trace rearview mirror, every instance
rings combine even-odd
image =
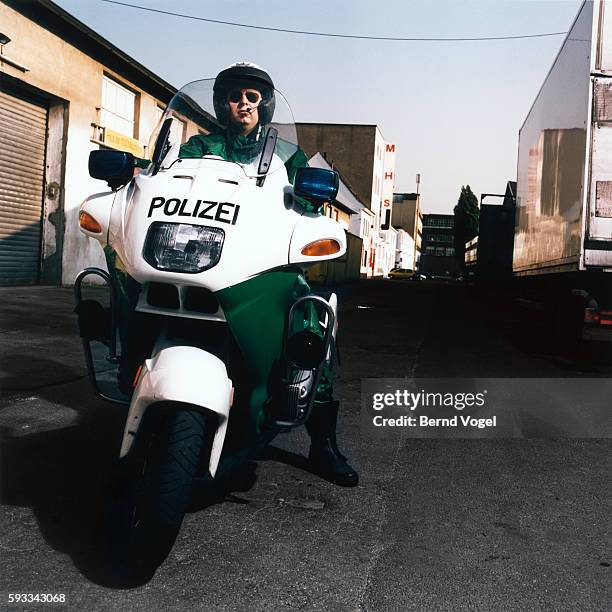
[[[325,202],[334,200],[337,194],[339,185],[339,176],[336,171],[318,168],[303,167],[298,169],[296,175],[294,183],[294,194],[307,200],[315,204],[321,205]]]
[[[124,185],[130,181],[133,176],[134,170],[136,163],[135,158],[132,153],[112,150],[97,150],[90,152],[88,165],[90,176],[94,178],[107,181],[111,189],[116,189]]]

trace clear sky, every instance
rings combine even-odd
[[[238,60],[253,61],[266,69],[290,102],[297,122],[378,124],[386,141],[397,143],[395,191],[415,191],[415,173],[420,172],[422,203],[425,212],[452,212],[462,185],[470,184],[475,193],[503,193],[507,180],[515,180],[518,131],[563,41],[563,36],[515,40],[455,42],[399,42],[328,38],[232,27],[150,13],[94,0],[54,0],[59,5],[176,87],[196,79],[212,77],[221,69]],[[235,0],[124,0],[128,3],[207,18],[270,27],[357,35],[411,37],[457,37],[502,36],[568,31],[582,1],[578,0],[311,0],[307,2]]]

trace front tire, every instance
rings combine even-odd
[[[114,480],[114,492],[111,511],[108,559],[109,570],[118,580],[138,581],[149,578],[170,552],[182,524],[194,480],[204,462],[203,452],[207,440],[214,431],[214,426],[207,415],[195,410],[184,409],[184,405],[166,403],[150,406],[133,449],[117,468]]]

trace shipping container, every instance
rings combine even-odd
[[[542,312],[553,321],[556,332],[560,335],[568,331],[575,339],[612,340],[612,1],[594,0],[583,3],[542,86],[520,130],[517,173],[517,192],[513,255],[513,272],[523,294],[543,305]]]
[[[513,269],[516,275],[585,271],[590,270],[612,272],[612,2],[586,1],[582,6],[519,132],[517,207],[515,230]]]

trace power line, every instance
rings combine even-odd
[[[481,41],[502,40],[523,39],[555,36],[567,34],[567,32],[559,32],[508,36],[474,37],[390,37],[342,34],[306,31],[260,26],[241,23],[218,20],[183,14],[135,5],[115,0],[100,0],[103,2],[119,5],[144,11],[162,14],[187,19],[237,27],[278,32],[313,36],[368,40],[395,41]]]

